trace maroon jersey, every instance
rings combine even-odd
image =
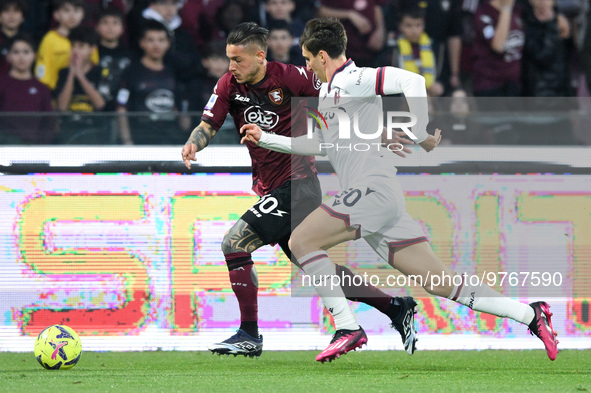
[[[492,50],[491,43],[500,14],[488,1],[480,4],[476,11],[474,19],[475,38],[473,44],[474,59],[472,69],[473,90],[478,91],[495,89],[501,87],[507,83],[519,83],[521,72],[521,62],[525,38],[523,30],[520,6],[515,6],[511,14],[510,29],[503,53],[498,53]]]
[[[265,77],[256,84],[239,84],[230,71],[220,78],[209,101],[205,107],[201,120],[207,122],[216,130],[220,129],[228,113],[233,117],[237,131],[243,124],[255,123],[264,131],[285,136],[292,136],[291,127],[292,118],[291,109],[291,97],[317,97],[321,83],[313,73],[306,71],[304,67],[298,67],[277,62],[268,62]],[[313,157],[293,156],[261,148],[250,142],[246,142],[252,160],[253,192],[261,196],[277,188],[290,179],[299,179],[317,175]]]
[[[0,112],[53,112],[51,100],[51,93],[48,87],[35,78],[24,80],[15,79],[9,75],[0,76]],[[30,116],[26,114],[18,116],[12,116],[0,117],[0,133],[16,136],[26,142],[41,144],[51,143],[55,135],[53,116]]]

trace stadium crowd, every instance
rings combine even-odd
[[[110,143],[133,144],[183,144],[198,118],[189,114],[202,111],[218,79],[227,71],[228,61],[225,55],[226,37],[233,28],[243,21],[254,21],[269,29],[268,60],[304,66],[298,41],[307,20],[317,16],[337,17],[342,21],[349,37],[347,53],[360,66],[393,65],[424,75],[430,97],[446,97],[455,105],[463,103],[468,108],[452,110],[455,114],[469,111],[471,97],[587,97],[591,88],[591,17],[588,0],[193,0],[0,0],[0,144],[93,144]],[[227,132],[216,137],[217,143],[239,143],[238,134]],[[591,144],[591,140],[571,135],[560,135],[564,142]],[[454,142],[475,142],[459,137]],[[521,143],[520,138],[505,143]],[[18,115],[14,112],[28,112],[27,116]],[[547,133],[557,130],[554,123]]]

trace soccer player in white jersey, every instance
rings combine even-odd
[[[269,149],[303,155],[327,155],[339,178],[343,191],[326,201],[306,218],[292,233],[290,241],[291,250],[306,274],[314,277],[335,276],[335,268],[325,251],[332,246],[361,237],[387,262],[404,274],[423,277],[423,288],[429,293],[451,299],[478,311],[513,319],[529,327],[530,331],[541,339],[551,360],[556,359],[558,342],[551,323],[551,314],[547,302],[536,302],[528,305],[506,297],[486,285],[474,285],[466,280],[456,287],[451,280],[442,280],[440,285],[433,281],[432,272],[455,276],[433,252],[419,224],[412,219],[405,209],[404,195],[396,178],[388,150],[359,151],[347,146],[376,146],[360,136],[359,127],[366,134],[382,134],[373,119],[382,116],[380,95],[404,93],[411,113],[415,114],[418,121],[411,131],[419,145],[429,153],[439,144],[441,138],[440,129],[429,135],[426,130],[428,119],[425,82],[422,76],[395,67],[359,68],[345,54],[347,38],[343,26],[337,19],[320,19],[309,20],[300,40],[303,55],[308,69],[312,70],[323,83],[319,97],[319,109],[328,123],[314,133],[314,139],[305,136],[293,138],[262,132],[255,124],[246,124],[240,129],[245,135],[243,140],[249,140]],[[340,288],[331,290],[325,281],[315,282],[315,289],[334,318],[336,332],[329,346],[316,357],[319,362],[330,361],[366,343],[367,337],[348,305]],[[403,339],[406,351],[411,354],[415,351],[414,308],[408,308],[404,320]],[[338,128],[346,116],[351,127],[343,135]]]

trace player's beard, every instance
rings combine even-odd
[[[260,70],[260,66],[255,66],[246,74],[242,74],[240,80],[237,79],[239,78],[236,78],[238,82],[242,84],[249,83],[253,83],[256,77]]]

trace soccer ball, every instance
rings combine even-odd
[[[70,369],[79,361],[82,351],[80,338],[76,332],[70,327],[63,325],[53,325],[44,329],[38,336],[35,342],[34,353],[37,360],[44,368],[53,370],[62,369]]]

